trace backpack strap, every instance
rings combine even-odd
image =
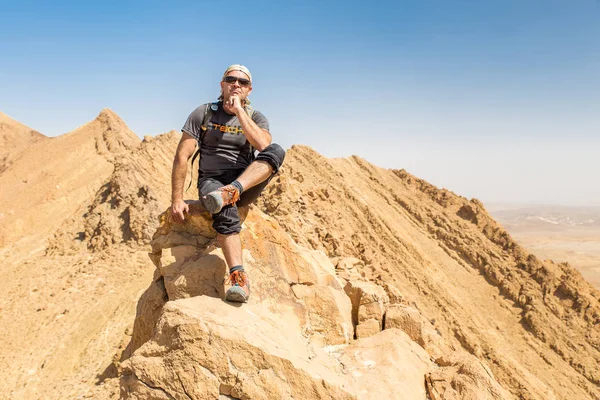
[[[200,137],[196,144],[196,150],[192,158],[191,165],[191,176],[189,184],[186,189],[186,193],[191,186],[193,178],[193,167],[195,160],[199,157],[200,153],[200,147],[203,140],[208,129],[208,125],[214,113],[214,112],[218,110],[218,102],[211,103],[206,103],[204,112],[203,121],[201,126],[201,130]]]
[[[252,119],[254,112],[253,108],[252,108],[249,104],[245,106],[245,110],[248,116]],[[251,144],[250,145],[250,153],[252,160],[254,157],[254,152],[255,150]]]
[[[200,147],[203,140],[208,129],[208,125],[214,113],[214,112],[218,110],[218,102],[214,102],[212,103],[207,103],[204,112],[203,121],[201,127],[201,132],[199,140],[197,143],[197,148],[195,153],[192,159],[192,165],[197,157],[199,156],[200,152]]]
[[[219,102],[213,102],[211,103],[207,103],[206,106],[204,114],[203,122],[201,127],[201,131],[200,144],[201,144],[204,138],[205,134],[208,129],[208,125],[210,122],[210,120],[215,112],[218,111],[219,106]]]

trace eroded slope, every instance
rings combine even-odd
[[[570,266],[541,262],[523,250],[492,220],[478,201],[469,201],[446,190],[440,190],[404,172],[380,169],[359,158],[328,160],[306,147],[296,146],[288,154],[284,173],[271,184],[260,205],[284,226],[296,241],[312,248],[325,250],[330,257],[354,257],[360,260],[364,276],[378,283],[393,283],[432,321],[445,338],[487,361],[502,384],[520,398],[598,398],[600,362],[599,332],[599,294]]]

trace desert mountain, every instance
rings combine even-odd
[[[160,399],[249,398],[561,399],[600,399],[600,294],[569,265],[542,261],[524,251],[489,215],[482,204],[434,187],[402,170],[383,170],[359,158],[326,159],[308,147],[295,146],[287,152],[285,165],[256,204],[248,210],[243,232],[244,259],[255,285],[250,303],[237,307],[221,301],[226,270],[221,251],[213,246],[209,217],[195,206],[185,225],[173,224],[168,215],[171,162],[180,135],[174,131],[140,141],[114,112],[103,109],[98,118],[68,134],[31,145],[0,176],[0,276],[5,285],[0,304],[0,370],[5,374],[0,393],[15,399],[103,398]]]
[[[0,230],[0,246],[6,243],[13,243],[23,238],[44,237],[51,233],[80,207],[109,180],[121,154],[137,147],[140,141],[137,137],[113,111],[105,109],[92,121],[63,136],[51,139],[32,141],[18,159],[3,172],[0,182],[0,193],[2,193],[2,212]],[[15,148],[24,145],[18,134],[14,133],[5,137],[15,139],[7,146]]]
[[[47,139],[44,135],[12,119],[0,111],[0,174],[25,150],[31,145],[36,142],[43,139]]]

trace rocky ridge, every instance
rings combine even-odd
[[[401,170],[382,170],[357,157],[328,160],[307,147],[293,146],[286,158],[286,164],[248,214],[243,232],[244,258],[254,282],[252,301],[238,308],[221,301],[226,270],[220,249],[213,247],[212,232],[199,208],[185,225],[173,225],[162,212],[169,204],[170,163],[180,134],[173,132],[140,141],[111,110],[103,110],[98,118],[68,134],[31,145],[0,174],[1,205],[0,268],[6,295],[0,301],[0,345],[7,351],[0,355],[0,370],[7,372],[0,389],[11,398],[286,398],[381,398],[393,393],[404,398],[509,398],[532,399],[600,398],[599,294],[569,265],[537,260],[520,247],[487,213],[481,203],[435,187]]]
[[[322,250],[309,250],[296,244],[276,221],[256,209],[249,211],[242,235],[245,265],[252,273],[252,302],[242,305],[223,302],[227,269],[221,251],[214,247],[210,216],[193,203],[191,213],[183,226],[172,222],[169,210],[160,216],[161,223],[152,241],[152,258],[157,268],[153,282],[140,299],[131,342],[122,357],[121,396],[126,399],[213,398],[264,399],[279,398],[376,399],[390,397],[412,399],[499,399],[511,397],[494,378],[489,368],[467,352],[448,347],[441,337],[418,310],[403,303],[390,304],[390,297],[382,287],[364,280],[343,280],[337,276],[335,267]],[[397,291],[393,301],[402,301]]]

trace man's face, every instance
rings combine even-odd
[[[249,82],[249,77],[244,73],[240,71],[231,71],[225,76],[221,82],[221,87],[223,94],[225,100],[229,99],[231,96],[235,95],[239,96],[240,100],[245,100],[249,95],[252,90],[251,82]],[[226,82],[227,79],[232,80],[234,77],[237,78],[242,79],[242,82],[247,81],[250,83],[246,84],[242,83],[237,79],[230,83]]]

